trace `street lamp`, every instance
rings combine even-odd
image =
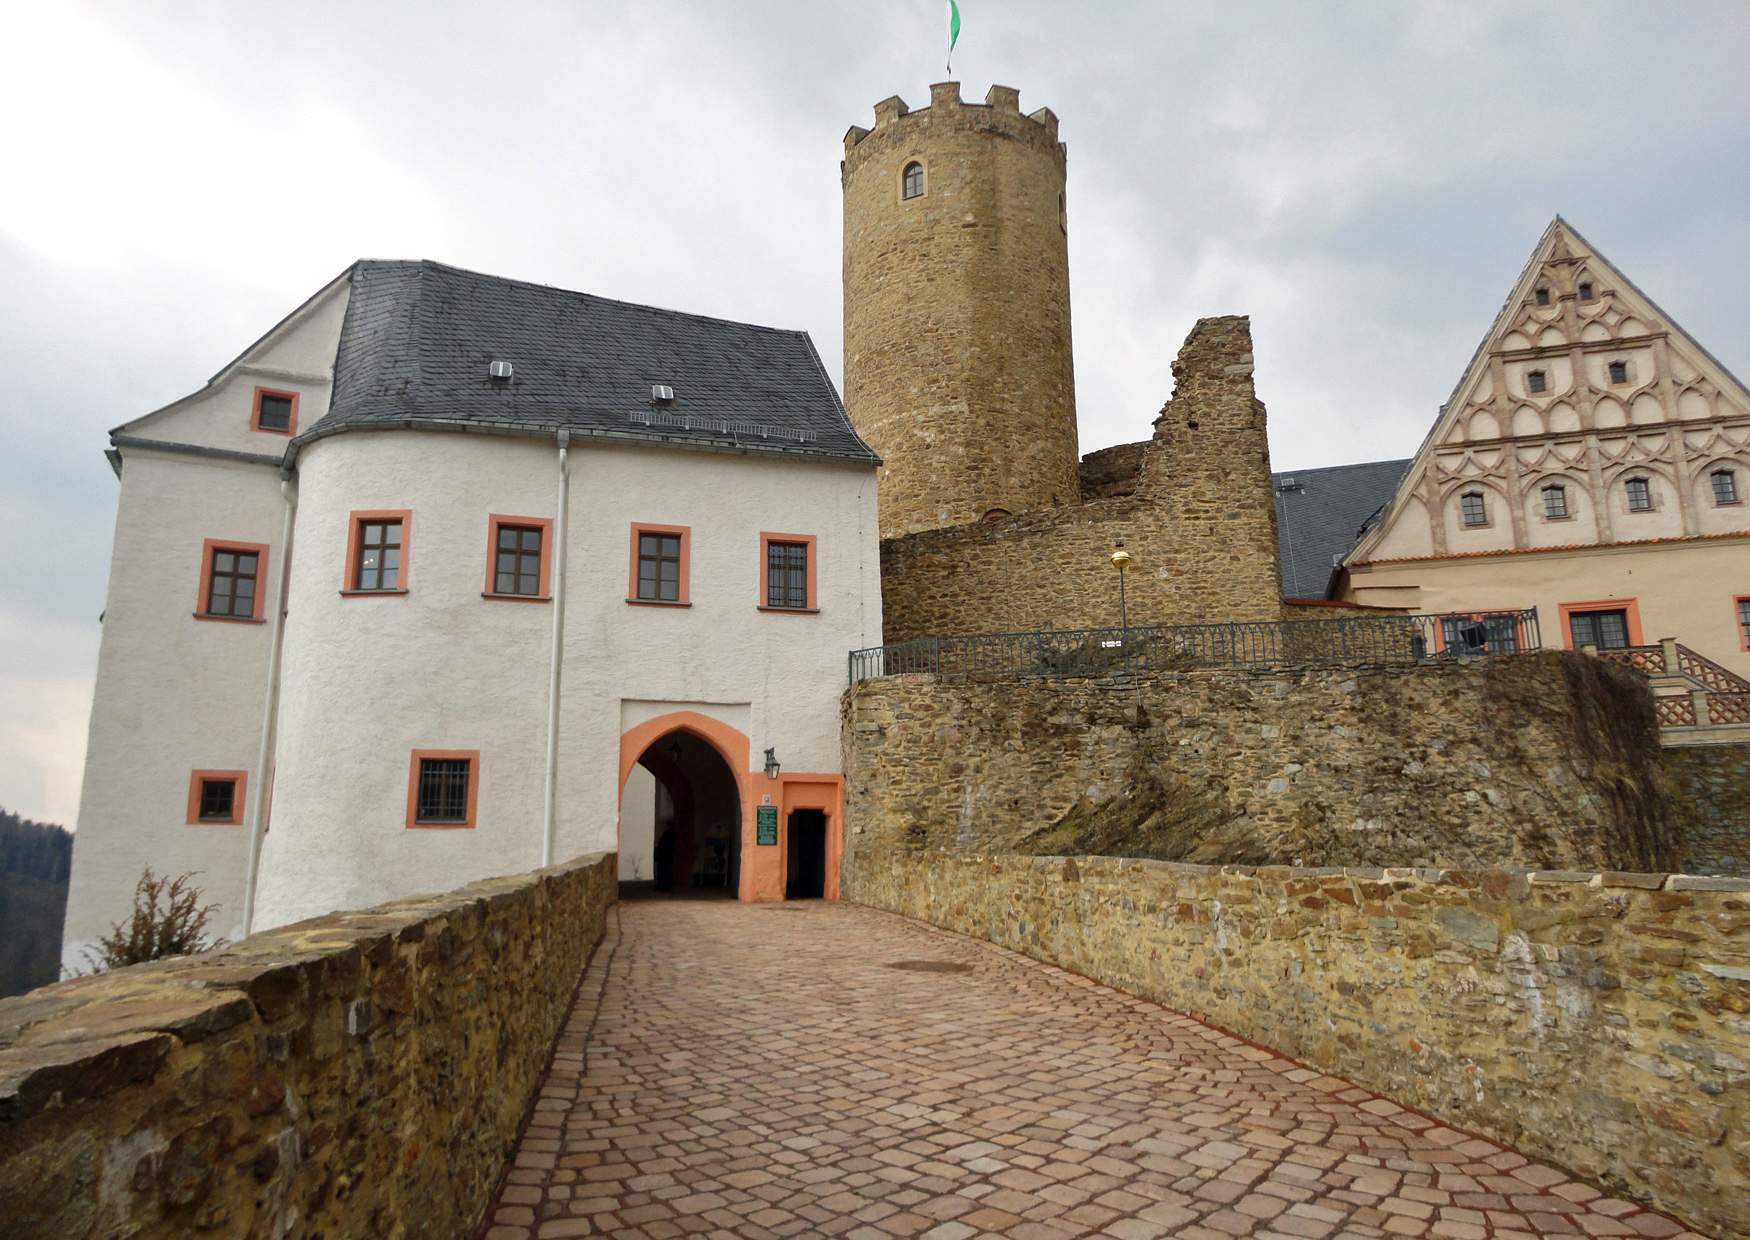
[[[1118,571],[1120,588],[1121,625],[1126,641],[1128,628],[1125,586],[1125,573],[1131,562],[1131,556],[1124,549],[1121,539],[1110,555],[1110,563]]]

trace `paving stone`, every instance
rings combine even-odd
[[[839,904],[637,900],[620,904],[580,992],[485,1235],[492,1240],[598,1235],[653,1240],[692,1235],[750,1240],[820,1236],[856,1240],[1043,1240],[1098,1235],[1122,1240],[1259,1238],[1501,1240],[1550,1234],[1685,1240],[1680,1224],[1575,1182],[1563,1172],[1399,1108],[1396,1103],[1154,1005],[1005,950],[872,910]],[[940,972],[890,966],[920,960],[953,967]]]

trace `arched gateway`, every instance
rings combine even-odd
[[[750,770],[751,743],[739,729],[696,711],[677,711],[637,724],[621,736],[619,771],[620,804],[618,837],[622,881],[675,894],[718,895],[756,901],[837,896],[841,843],[840,777]]]

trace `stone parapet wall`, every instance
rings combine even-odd
[[[615,856],[590,855],[556,867],[271,930],[219,951],[132,967],[55,985],[0,1003],[0,1221],[8,1240],[214,1236],[472,1236],[495,1189],[580,977],[615,896]]]
[[[1750,1233],[1750,880],[1673,877],[1658,874],[1213,867],[1107,858],[1008,857],[897,850],[859,854],[847,877],[849,898],[987,940],[1203,1018],[1461,1126],[1510,1143],[1723,1236]]]
[[[1693,873],[1750,876],[1750,744],[1718,744],[1701,746],[1665,748],[1660,757],[1684,846],[1683,868]]]
[[[1100,853],[1213,863],[1518,865],[1671,868],[1681,860],[1660,782],[1658,733],[1643,677],[1598,660],[1555,653],[1365,669],[1200,670],[1123,683],[1083,679],[1039,679],[946,683],[924,674],[865,680],[847,691],[842,711],[847,857],[870,847],[922,846],[1005,852]]]

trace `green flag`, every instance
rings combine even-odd
[[[952,53],[961,29],[961,19],[959,10],[956,0],[948,0],[948,10],[950,45],[948,51],[947,69],[951,72],[951,63]]]

